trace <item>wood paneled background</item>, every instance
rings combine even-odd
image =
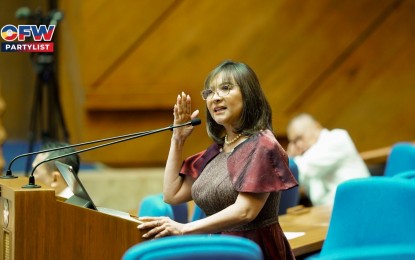
[[[217,1],[165,0],[115,1],[101,0],[87,1],[59,1],[59,8],[65,15],[58,27],[59,51],[59,76],[66,120],[70,131],[71,143],[169,126],[172,121],[172,110],[177,94],[184,91],[193,97],[193,107],[201,110],[202,123],[188,141],[186,155],[205,148],[210,142],[205,133],[204,116],[204,103],[199,94],[207,73],[226,58],[246,62],[256,71],[273,109],[274,128],[283,144],[285,137],[285,128],[291,118],[301,112],[311,112],[325,127],[348,129],[360,152],[390,145],[398,141],[414,140],[415,128],[413,109],[415,94],[415,0],[367,0],[353,1],[319,0],[292,0],[268,1],[238,0]],[[99,161],[118,166],[147,165],[163,165],[167,156],[171,133],[167,132],[83,154],[83,160]]]

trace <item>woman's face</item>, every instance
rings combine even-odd
[[[206,100],[207,107],[210,114],[217,124],[224,126],[225,128],[229,128],[233,129],[238,127],[243,108],[242,94],[239,86],[237,86],[234,80],[229,80],[225,79],[220,72],[216,77],[212,79],[211,83],[210,88],[213,92]]]

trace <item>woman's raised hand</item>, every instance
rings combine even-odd
[[[196,110],[192,112],[191,107],[191,97],[183,92],[178,95],[176,104],[174,106],[174,125],[178,125],[183,124],[197,117],[199,110]],[[190,135],[193,129],[193,126],[188,126],[184,127],[176,128],[173,131],[173,138],[183,141]]]

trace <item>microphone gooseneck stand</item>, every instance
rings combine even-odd
[[[160,132],[190,125],[195,126],[201,123],[200,119],[196,118],[186,123],[179,125],[174,126],[174,125],[155,130],[153,130],[137,133],[114,137],[99,140],[88,142],[88,144],[96,142],[102,142],[105,140],[109,140],[118,139],[118,140],[87,148],[77,151],[47,159],[37,164],[33,169],[29,177],[29,183],[21,188],[40,188],[41,186],[35,184],[34,173],[37,167],[44,163],[62,158],[68,156],[81,153],[92,150],[97,149],[114,144],[130,140],[141,137]],[[81,144],[77,144],[73,146],[78,146],[86,144],[85,143]],[[68,148],[68,146],[65,147]]]

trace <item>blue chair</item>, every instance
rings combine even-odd
[[[188,220],[189,216],[187,203],[180,203],[182,204],[172,205],[171,205],[173,212],[175,222],[176,221],[182,223],[188,223]]]
[[[415,170],[411,170],[413,171],[407,171],[398,173],[393,176],[395,178],[401,178],[411,180],[415,180]]]
[[[195,203],[193,213],[191,220],[192,221],[194,221],[205,218],[206,216],[206,215],[202,209],[198,206]]]
[[[348,180],[339,185],[337,189],[330,223],[326,239],[319,254],[308,257],[307,259],[387,259],[415,259],[415,208],[412,203],[415,196],[415,186],[413,182],[398,178],[370,177],[372,178]]]
[[[287,209],[291,207],[297,206],[299,202],[299,196],[300,198],[299,191],[299,187],[298,186],[285,191],[282,191],[280,201],[278,215],[286,214]],[[291,158],[289,158],[289,167],[292,173],[298,182],[299,178],[299,172],[298,167],[294,160]]]
[[[163,195],[161,194],[157,194],[155,195],[151,195],[144,197],[140,203],[138,213],[139,217],[147,216],[156,217],[164,216],[169,217],[174,220],[174,213],[172,208],[170,204],[165,203],[163,200]]]
[[[395,144],[392,148],[390,153],[387,159],[385,168],[384,172],[384,176],[390,177],[398,173],[406,171],[415,170],[415,145],[411,143],[407,142],[401,142]]]
[[[188,223],[188,210],[187,203],[183,203],[175,205],[171,205],[164,202],[162,194],[157,194],[155,195],[151,195],[144,197],[139,206],[138,213],[140,217],[145,216],[166,216],[171,218],[178,222],[183,223]]]
[[[186,235],[182,236],[175,236],[159,238],[160,239],[149,240],[133,246],[126,251],[121,259],[126,260],[170,260],[174,259],[187,260],[203,259],[226,260],[258,260],[263,259],[263,256],[260,247],[254,242],[248,239],[236,236],[218,235]]]

